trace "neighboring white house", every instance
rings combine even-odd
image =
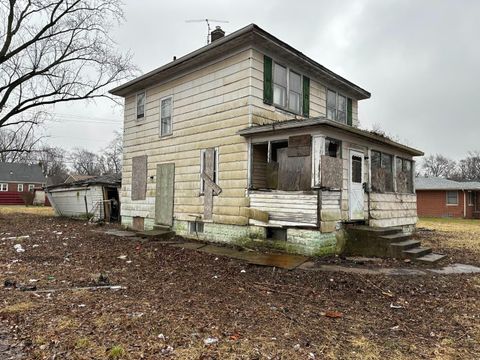
[[[94,177],[50,186],[45,188],[49,200],[57,215],[71,217],[81,217],[92,218],[96,220],[115,221],[119,220],[119,200],[118,193],[121,183],[121,177],[118,175],[106,175],[104,176]]]
[[[178,234],[222,242],[241,243],[252,240],[275,239],[283,241],[279,246],[290,251],[317,254],[333,252],[337,241],[336,233],[347,223],[365,223],[375,227],[400,226],[410,232],[417,221],[415,192],[413,186],[414,156],[421,156],[422,152],[373,133],[358,128],[358,101],[369,98],[369,92],[333,72],[257,26],[253,24],[224,37],[220,28],[212,33],[212,43],[114,89],[111,93],[125,98],[124,130],[124,156],[121,196],[122,207],[121,212],[122,224],[139,229],[152,229],[155,224],[172,227]]]

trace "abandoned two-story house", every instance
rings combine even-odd
[[[228,243],[239,243],[255,240],[272,243],[289,251],[308,254],[322,254],[334,252],[345,224],[363,223],[373,227],[401,227],[407,232],[412,230],[417,219],[413,180],[414,166],[413,157],[424,153],[358,127],[358,101],[370,98],[370,93],[326,68],[252,23],[226,37],[220,27],[213,31],[211,43],[114,89],[111,93],[125,98],[124,136],[124,159],[121,195],[121,224],[138,229],[151,229],[157,226],[171,227],[178,235]]]

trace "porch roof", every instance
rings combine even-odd
[[[257,135],[263,135],[274,132],[289,131],[296,129],[301,129],[318,126],[334,128],[344,132],[349,133],[378,144],[387,145],[403,151],[413,156],[424,156],[423,152],[419,150],[399,143],[379,134],[374,133],[334,121],[328,119],[324,117],[314,117],[316,118],[300,119],[302,120],[294,119],[264,125],[252,126],[238,131],[238,134],[245,137],[254,137]]]

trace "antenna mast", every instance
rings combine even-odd
[[[206,22],[207,26],[207,46],[210,42],[210,38],[211,28],[210,23],[228,23],[230,22],[225,20],[207,19],[195,19],[191,20],[186,20],[186,23],[193,23],[202,22]]]

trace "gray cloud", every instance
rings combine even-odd
[[[328,67],[373,93],[372,98],[361,102],[359,115],[362,126],[369,128],[376,124],[409,145],[422,149],[427,153],[441,153],[454,158],[462,157],[468,150],[480,149],[478,137],[480,120],[476,109],[480,94],[480,46],[477,38],[480,33],[480,25],[477,19],[480,12],[480,2],[464,0],[460,1],[434,0],[412,1],[296,1],[187,1],[161,2],[153,0],[141,1],[127,0],[125,9],[126,21],[113,35],[121,48],[135,52],[134,60],[144,72],[170,61],[174,55],[181,56],[204,45],[206,40],[206,25],[202,23],[185,23],[185,20],[209,17],[230,21],[222,26],[228,33],[253,22]],[[121,125],[121,111],[102,101],[96,105],[76,105],[67,109],[60,107],[56,111],[118,120],[119,125],[87,123],[75,129],[76,138],[91,138],[90,142],[72,139],[69,144],[101,147],[103,138]],[[59,136],[71,136],[72,127],[53,127],[51,131]]]

